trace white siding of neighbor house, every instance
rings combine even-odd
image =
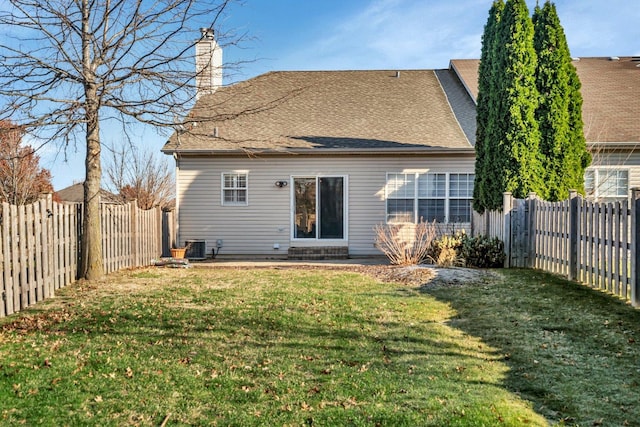
[[[295,246],[341,245],[348,244],[350,255],[380,255],[379,251],[374,248],[374,226],[385,221],[386,207],[384,193],[387,172],[416,171],[466,173],[474,173],[474,157],[417,156],[393,158],[377,157],[317,157],[290,156],[286,157],[245,157],[241,158],[189,157],[179,159],[177,174],[178,241],[181,245],[188,240],[205,240],[209,256],[218,239],[224,240],[220,255],[262,255],[285,256],[290,245]],[[344,242],[314,240],[310,242],[291,242],[291,176],[316,176],[317,175],[346,176],[347,190],[348,240]],[[221,206],[221,177],[224,172],[246,171],[248,175],[248,206]],[[290,184],[282,189],[276,186],[275,181],[285,180]],[[277,242],[279,249],[273,250]]]
[[[629,190],[636,188],[640,188],[640,151],[632,152],[620,150],[622,151],[606,152],[597,152],[592,154],[593,158],[590,167],[595,168],[629,169]]]

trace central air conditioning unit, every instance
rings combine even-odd
[[[192,260],[202,260],[206,259],[206,240],[188,240],[185,242],[187,249],[185,254],[185,258]]]

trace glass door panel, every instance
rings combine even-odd
[[[295,224],[294,237],[298,239],[311,238],[316,239],[316,178],[294,178],[295,204]]]
[[[343,184],[344,178],[340,177],[321,177],[319,180],[319,218],[320,226],[318,239],[343,239],[344,235],[343,231],[344,225],[344,203]]]

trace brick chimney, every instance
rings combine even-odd
[[[197,41],[195,46],[196,54],[196,100],[203,95],[214,93],[216,89],[222,86],[222,50],[215,40],[213,29],[207,28],[201,28],[201,38]]]

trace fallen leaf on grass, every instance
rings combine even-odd
[[[312,394],[316,394],[320,392],[320,388],[318,386],[314,386],[314,387],[308,390],[307,394],[311,395]]]
[[[350,408],[358,405],[358,403],[354,397],[351,397],[341,403],[344,409],[348,409]]]

